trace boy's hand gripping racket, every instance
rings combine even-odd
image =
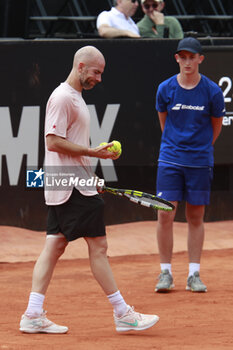
[[[119,189],[104,186],[97,191],[101,192],[99,193],[108,192],[112,194],[127,198],[131,201],[137,204],[155,209],[157,210],[172,211],[175,207],[172,203],[154,195],[143,192],[133,190],[123,189]]]

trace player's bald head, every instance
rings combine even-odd
[[[73,66],[76,67],[80,64],[78,63],[83,63],[87,65],[97,61],[103,64],[105,64],[105,60],[103,55],[98,49],[93,46],[86,46],[84,47],[83,47],[76,52],[74,56]]]

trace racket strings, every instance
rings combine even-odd
[[[143,206],[148,207],[159,210],[171,211],[175,208],[173,204],[161,198],[157,197],[154,195],[143,192],[133,190],[121,189],[112,188],[105,186],[102,188],[102,192],[108,192],[112,194],[127,198],[131,201],[137,204],[139,204]]]
[[[136,203],[140,204],[144,206],[153,208],[157,209],[160,208],[166,210],[172,210],[172,209],[171,205],[161,202],[161,201],[147,195],[143,195],[143,193],[140,197],[137,195],[131,194],[127,194],[126,192],[125,196],[133,202]]]
[[[140,199],[141,202],[148,204],[148,206],[151,206],[165,208],[170,208],[170,206],[168,206],[168,205],[153,198],[149,198],[144,196],[143,195]]]

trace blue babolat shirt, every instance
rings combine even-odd
[[[221,117],[225,115],[224,97],[222,91],[218,85],[203,75],[201,75],[201,80],[195,88],[191,89],[184,89],[178,83],[176,74],[160,84],[158,88],[156,99],[156,109],[160,112],[168,112],[166,119],[164,131],[162,135],[159,158],[158,160],[179,165],[197,167],[213,166],[214,161],[213,156],[213,148],[212,144],[213,136],[213,131],[211,121],[211,117]]]

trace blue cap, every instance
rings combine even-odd
[[[197,53],[201,54],[202,52],[202,47],[199,41],[196,39],[192,37],[188,37],[183,39],[179,42],[177,49],[176,53],[177,53],[184,50],[187,51],[191,52],[195,54]]]

